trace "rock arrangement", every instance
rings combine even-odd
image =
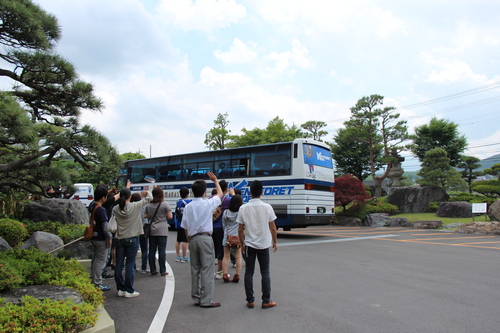
[[[441,227],[442,227],[443,224],[442,221],[438,220],[431,220],[429,221],[414,221],[411,225],[412,228],[419,229],[437,229]]]
[[[429,204],[432,202],[447,201],[449,197],[447,193],[440,188],[432,186],[426,186],[414,185],[414,186],[395,188],[393,188],[387,197],[387,202],[391,204],[396,205],[399,209],[400,213],[424,213],[429,211]]]
[[[478,233],[479,234],[500,235],[500,222],[472,222],[470,223],[463,224],[457,228],[456,232],[474,234]]]
[[[84,204],[78,200],[60,199],[45,199],[29,202],[26,206],[23,214],[23,218],[36,222],[45,221],[57,221],[66,224],[73,224],[88,225],[89,219],[89,213]]]
[[[389,218],[389,214],[385,213],[375,213],[371,214],[367,214],[365,222],[366,227],[367,226],[378,227],[383,227],[384,225],[385,227],[388,222]]]
[[[411,223],[409,222],[407,218],[403,218],[397,217],[395,218],[390,218],[385,226],[388,227],[411,227]]]

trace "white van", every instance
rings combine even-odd
[[[78,183],[73,185],[76,189],[76,192],[69,198],[72,199],[79,200],[86,206],[84,207],[88,207],[90,203],[94,200],[93,196],[94,192],[93,185],[89,183]]]

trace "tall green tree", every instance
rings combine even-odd
[[[327,126],[326,122],[311,120],[313,121],[308,121],[300,126],[300,127],[311,134],[307,136],[311,137],[315,140],[321,141],[321,137],[328,135],[328,132],[321,129]]]
[[[101,111],[102,103],[94,94],[92,85],[79,79],[73,65],[55,53],[55,46],[60,37],[60,29],[55,17],[47,13],[38,5],[30,0],[1,0],[0,8],[0,57],[3,61],[0,68],[0,75],[5,83],[10,81],[12,89],[0,92],[0,104],[2,111],[0,117],[0,190],[5,193],[22,190],[35,194],[46,195],[45,186],[49,184],[66,185],[71,181],[65,169],[53,163],[68,155],[86,170],[104,173],[119,163],[118,154],[107,138],[90,126],[78,124],[81,110]]]
[[[461,162],[456,166],[462,170],[460,172],[468,187],[469,193],[472,193],[472,182],[484,173],[480,171],[473,171],[481,167],[480,160],[479,158],[472,156],[461,156]]]
[[[412,153],[422,162],[425,156],[426,152],[434,148],[442,148],[447,152],[451,166],[456,167],[461,161],[461,155],[467,146],[467,141],[464,135],[460,135],[458,131],[458,124],[445,119],[438,119],[434,117],[430,120],[429,124],[422,125],[415,128],[415,134],[411,136],[413,143],[411,146]]]
[[[131,160],[142,159],[146,158],[146,156],[140,153],[126,152],[128,153],[124,153],[120,154],[120,159],[121,157],[122,164],[127,161]]]
[[[231,141],[227,146],[232,148],[264,144],[292,141],[297,138],[302,138],[306,135],[295,125],[290,126],[285,124],[284,120],[278,117],[276,117],[270,121],[265,129],[255,128],[251,130],[244,128],[241,130],[243,134],[230,137]]]
[[[209,148],[216,150],[221,149],[225,149],[227,140],[228,142],[230,130],[227,129],[229,123],[228,119],[228,113],[223,114],[219,113],[217,117],[214,121],[214,127],[210,129],[205,138],[204,144]]]
[[[383,105],[383,96],[376,95],[361,98],[351,109],[351,118],[343,124],[352,129],[353,139],[361,144],[365,144],[368,148],[368,154],[370,171],[375,183],[375,197],[380,197],[382,193],[382,181],[386,179],[391,169],[391,163],[397,159],[396,154],[405,149],[404,143],[408,140],[408,135],[406,121],[399,120],[400,114],[394,112],[395,107],[387,107],[381,108],[378,106]],[[379,162],[385,164],[385,170],[382,175],[377,175]],[[376,155],[381,150],[381,156]]]
[[[338,129],[336,134],[333,138],[333,142],[327,144],[331,145],[332,153],[332,158],[334,159],[336,167],[336,173],[342,175],[352,175],[362,181],[366,179],[371,174],[370,169],[370,150],[368,145],[355,139],[358,135],[354,133],[359,130],[356,128],[349,127]],[[377,170],[383,167],[383,164],[380,162],[382,149],[379,149],[374,152]]]
[[[421,178],[417,180],[417,183],[424,185],[430,185],[437,186],[445,190],[461,190],[465,188],[465,183],[461,176],[461,174],[452,167],[450,163],[450,159],[444,149],[440,148],[434,148],[427,152],[422,163],[422,167],[418,173]]]

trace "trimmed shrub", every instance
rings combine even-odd
[[[473,194],[467,193],[463,192],[465,193],[459,193],[456,195],[450,197],[448,201],[465,201],[471,203],[486,203],[489,205],[493,204],[494,202],[498,200],[498,198],[487,197],[483,195]]]
[[[86,225],[64,224],[60,222],[50,221],[39,221],[41,222],[26,221],[25,224],[27,228],[30,235],[38,231],[42,231],[54,234],[58,236],[62,239],[65,244],[73,240],[83,236]]]
[[[442,202],[433,202],[429,203],[429,212],[432,213],[436,213],[438,209],[439,205]]]
[[[0,253],[0,276],[2,280],[0,292],[2,290],[17,288],[22,286],[37,285],[55,285],[73,288],[81,294],[85,301],[91,304],[96,308],[103,303],[103,296],[101,291],[94,286],[88,278],[88,274],[85,268],[75,260],[64,260],[42,252],[33,248],[29,250],[8,250]]]
[[[478,181],[473,183],[472,186],[473,191],[480,193],[488,197],[494,197],[492,198],[500,197],[500,182],[497,180],[488,180],[484,181]]]
[[[76,305],[70,302],[56,301],[52,301],[48,299],[41,301],[29,296],[23,296],[21,307],[10,303],[6,303],[0,304],[0,331],[5,333],[22,332],[40,333],[45,332],[80,332],[95,325],[97,318],[94,307],[90,304],[85,303],[80,305]]]
[[[24,224],[18,221],[11,219],[5,218],[0,220],[0,235],[11,247],[15,247],[22,241],[28,238],[28,233],[27,229]]]
[[[23,297],[21,306],[5,303],[0,298],[0,332],[79,332],[87,328],[94,326],[97,319],[97,315],[94,310],[104,302],[103,293],[90,282],[86,269],[75,260],[64,260],[42,252],[33,248],[29,250],[8,250],[0,253],[0,291],[31,285],[53,285],[69,287],[79,292],[86,302],[77,306],[73,302],[53,301],[46,299],[41,301],[28,296]]]
[[[348,216],[352,216],[360,218],[361,220],[365,220],[367,214],[380,213],[386,213],[390,215],[398,214],[400,209],[396,206],[386,202],[385,197],[376,200],[372,200],[367,202],[366,204],[354,206],[349,207],[346,211],[344,211],[342,215]]]

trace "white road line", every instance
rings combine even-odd
[[[379,235],[360,237],[345,238],[337,239],[318,240],[310,241],[298,242],[282,243],[278,242],[278,246],[281,247],[285,246],[306,245],[312,245],[322,243],[329,243],[338,242],[353,241],[371,239],[380,238],[395,237],[399,235],[391,234],[387,234],[385,235]]]
[[[165,276],[165,286],[163,295],[162,300],[153,320],[147,332],[150,333],[155,333],[162,332],[164,327],[171,307],[173,302],[175,287],[175,280],[173,271],[167,261],[166,266],[167,272],[169,272],[169,275]]]

